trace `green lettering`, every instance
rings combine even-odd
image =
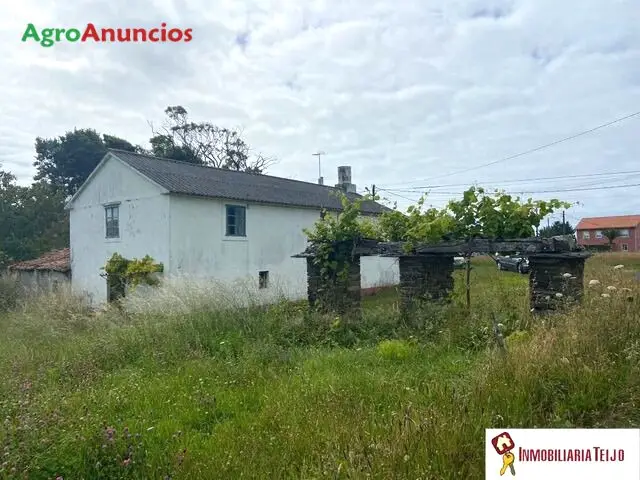
[[[37,30],[33,24],[29,23],[22,37],[22,42],[26,42],[29,38],[31,38],[38,42],[40,41],[40,38]]]
[[[58,42],[62,39],[59,37],[64,34],[65,30],[66,29],[55,29],[55,38],[56,42]]]
[[[72,29],[68,29],[65,34],[65,37],[67,41],[71,42],[75,42],[79,40],[81,36],[81,32],[77,29],[73,28]]]
[[[47,28],[42,30],[42,39],[40,43],[41,46],[46,47],[50,47],[54,45],[54,41],[52,39],[55,33],[55,29],[49,28]]]

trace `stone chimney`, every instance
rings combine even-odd
[[[340,188],[347,193],[356,193],[356,185],[351,183],[351,166],[338,166],[338,184],[336,184],[336,188]]]

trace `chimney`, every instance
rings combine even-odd
[[[338,184],[336,184],[336,188],[340,188],[347,193],[356,193],[356,185],[351,183],[351,166],[338,166]]]
[[[319,177],[318,180],[318,184],[320,185],[324,185],[323,177]]]

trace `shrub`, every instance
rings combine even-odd
[[[402,340],[386,340],[379,343],[377,347],[377,351],[378,355],[385,359],[396,360],[402,360],[408,358],[413,352],[415,347],[406,341]]]

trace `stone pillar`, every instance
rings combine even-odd
[[[533,313],[539,313],[556,310],[566,305],[580,303],[583,295],[584,287],[584,263],[590,254],[586,252],[569,252],[565,253],[556,253],[538,254],[529,256],[529,264],[530,268],[529,283],[530,307]]]
[[[323,279],[321,275],[321,266],[315,264],[315,259],[307,257],[307,291],[309,306],[318,308],[323,311],[332,311],[339,314],[352,314],[360,311],[361,297],[361,285],[360,256],[355,256],[348,259],[334,259],[337,263],[337,275],[333,278]]]
[[[447,301],[454,285],[453,274],[454,267],[453,256],[443,255],[416,255],[399,257],[400,289],[402,310],[406,312],[418,301]]]

